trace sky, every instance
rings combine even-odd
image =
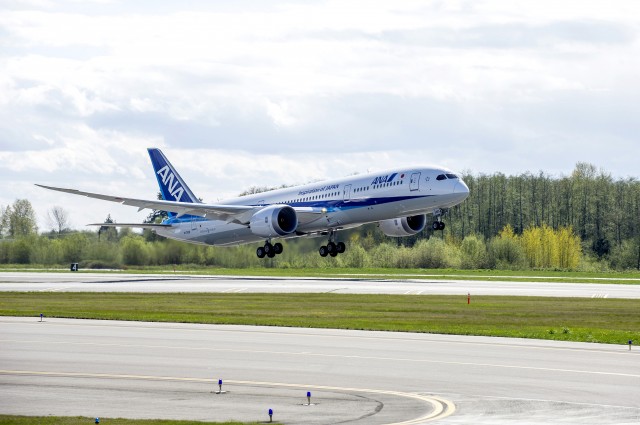
[[[0,0],[0,207],[26,197],[35,207],[41,231],[48,230],[46,214],[55,205],[67,209],[72,227],[103,221],[109,213],[118,222],[141,222],[149,211],[39,189],[37,183],[138,198],[155,198],[158,189],[146,148],[160,147],[197,195],[207,203],[234,196],[251,186],[294,184],[415,164],[439,164],[460,172],[514,174],[543,171],[554,176],[569,175],[577,162],[589,162],[619,178],[638,177],[640,113],[640,1],[528,1],[267,1],[95,1]]]

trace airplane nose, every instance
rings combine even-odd
[[[459,180],[454,187],[453,192],[454,193],[459,194],[463,194],[467,195],[465,197],[469,195],[469,189],[465,183],[461,180]]]

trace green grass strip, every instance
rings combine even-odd
[[[630,340],[640,343],[640,300],[629,299],[553,298],[538,297],[474,296],[468,306],[466,296],[364,295],[324,294],[254,294],[184,293],[168,294],[111,293],[5,292],[0,297],[0,316],[33,316],[35,321],[41,312],[47,317],[220,324],[229,324],[396,331],[528,338],[623,344]]]
[[[31,425],[35,424],[42,425],[85,425],[94,424],[95,418],[84,417],[48,416],[24,416],[0,415],[0,425]],[[100,425],[204,425],[208,424],[225,425],[244,425],[264,423],[265,422],[253,422],[249,423],[243,422],[206,422],[178,420],[164,420],[150,419],[142,420],[118,418],[100,418]]]

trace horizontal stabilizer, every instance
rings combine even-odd
[[[93,223],[91,224],[87,224],[87,226],[111,227],[118,228],[116,227],[124,228],[138,228],[147,229],[168,228],[173,226],[169,224],[147,223]]]

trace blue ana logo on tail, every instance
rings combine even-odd
[[[177,171],[159,149],[155,148],[148,148],[149,154],[160,190],[163,199],[169,201],[174,201],[192,203],[200,203],[198,199],[193,193]],[[172,216],[173,212],[168,215]]]
[[[171,170],[168,165],[166,165],[156,172],[162,180],[163,185],[167,188],[168,192],[174,197],[176,201],[179,201],[182,196],[184,192],[184,188],[182,187],[172,171]]]

